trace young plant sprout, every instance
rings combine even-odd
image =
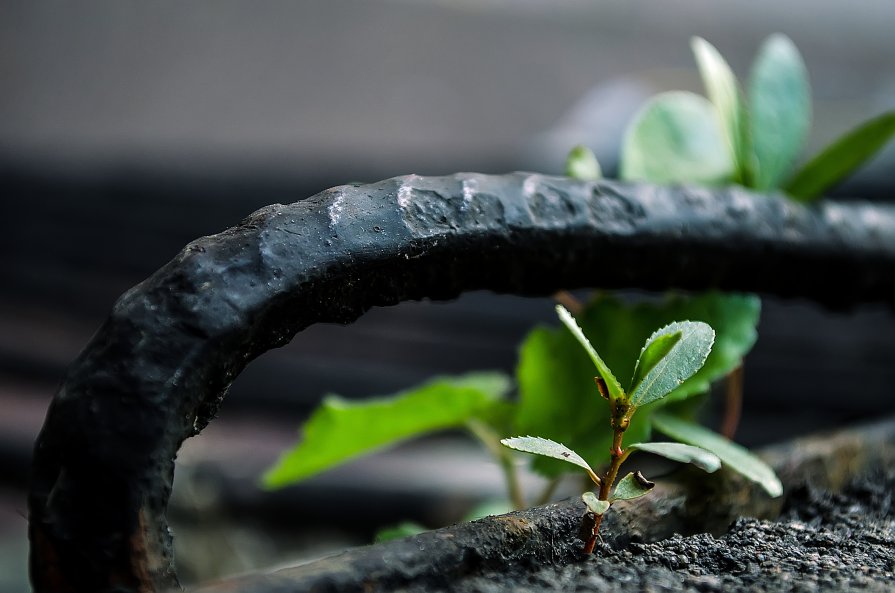
[[[548,439],[530,436],[502,439],[500,443],[512,449],[553,458],[576,465],[584,469],[598,489],[598,494],[588,491],[581,496],[587,508],[582,528],[582,538],[585,542],[585,553],[593,553],[603,515],[615,501],[638,498],[648,493],[655,486],[639,472],[626,474],[613,489],[622,464],[633,451],[645,451],[684,463],[691,463],[708,472],[715,472],[722,464],[716,455],[700,447],[670,442],[636,443],[623,447],[624,434],[638,408],[664,398],[702,367],[711,350],[716,334],[707,323],[687,321],[674,322],[653,333],[642,348],[629,388],[625,390],[590,343],[573,317],[561,304],[556,309],[560,319],[589,355],[597,370],[595,381],[599,394],[608,401],[613,439],[610,447],[608,470],[599,476],[582,457],[564,445]]]

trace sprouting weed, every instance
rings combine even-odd
[[[622,447],[623,437],[632,417],[639,407],[662,399],[702,367],[711,350],[715,336],[714,330],[706,323],[689,321],[674,322],[653,333],[642,348],[629,387],[624,389],[589,341],[573,317],[561,304],[555,308],[561,320],[589,355],[597,370],[596,384],[599,393],[610,405],[610,426],[613,436],[610,448],[608,469],[601,476],[578,454],[561,443],[539,437],[525,436],[502,439],[501,443],[509,448],[556,459],[579,466],[586,472],[598,490],[597,494],[589,490],[581,496],[587,508],[582,524],[580,535],[585,542],[584,553],[593,553],[603,515],[615,501],[638,498],[650,492],[655,485],[639,472],[629,473],[616,482],[620,467],[631,453],[639,449],[677,461],[691,463],[708,472],[714,472],[722,465],[718,456],[701,447],[675,442],[637,443]]]

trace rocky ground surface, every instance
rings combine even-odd
[[[534,568],[519,565],[516,570],[487,571],[461,580],[441,584],[441,590],[486,593],[511,590],[519,592],[576,591],[612,592],[621,591],[764,592],[865,591],[891,591],[895,585],[895,519],[892,515],[895,468],[855,479],[841,494],[830,494],[807,486],[791,493],[783,514],[777,522],[741,518],[721,538],[703,534],[687,537],[675,536],[661,542],[648,544],[632,543],[623,549],[615,550],[606,545],[592,558],[577,558],[569,551],[572,562]],[[433,591],[433,583],[416,583],[404,591]]]

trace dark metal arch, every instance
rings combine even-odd
[[[734,188],[712,190],[599,182],[591,183],[524,173],[496,176],[469,173],[442,177],[405,176],[367,185],[340,186],[291,205],[269,205],[222,233],[198,239],[147,280],[122,295],[102,327],[69,370],[52,403],[36,445],[29,499],[32,578],[36,592],[156,591],[177,585],[165,515],[177,450],[186,438],[199,433],[214,415],[230,383],[251,359],[290,340],[299,330],[320,321],[351,322],[373,306],[420,298],[449,299],[474,288],[533,296],[582,286],[743,290],[809,298],[832,307],[871,301],[895,302],[895,207],[858,203],[827,203],[811,208]]]

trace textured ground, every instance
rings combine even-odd
[[[704,534],[688,537],[676,536],[656,544],[632,544],[623,550],[612,550],[606,545],[600,555],[561,566],[547,566],[537,569],[485,574],[445,585],[443,590],[483,593],[512,590],[521,592],[576,591],[610,592],[623,591],[749,592],[756,591],[779,592],[850,591],[891,591],[895,584],[895,521],[892,516],[895,470],[854,481],[841,495],[831,495],[807,488],[794,492],[781,519],[776,522],[741,519],[734,523],[729,532],[718,538]],[[433,590],[431,584],[421,584],[407,590]]]

